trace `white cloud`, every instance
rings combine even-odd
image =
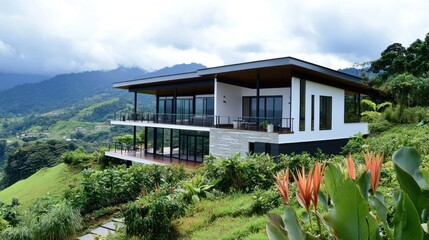
[[[0,55],[6,55],[4,56],[13,55],[15,52],[15,50],[8,44],[4,42],[0,39]]]
[[[403,0],[359,1],[306,0],[230,1],[223,0],[211,1],[189,0],[173,1],[126,0],[122,1],[94,0],[35,0],[30,2],[22,0],[3,0],[0,12],[0,71],[55,73],[114,68],[120,65],[141,67],[145,69],[157,69],[162,67],[185,62],[196,62],[211,66],[276,57],[291,56],[333,68],[350,67],[353,63],[366,61],[377,58],[382,50],[392,43],[399,42],[406,46],[418,38],[423,38],[428,31],[429,16],[426,12],[429,7],[429,2],[421,0],[411,2]]]

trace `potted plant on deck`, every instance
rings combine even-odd
[[[266,129],[268,131],[266,132],[272,133],[274,129],[274,125],[270,122],[267,120],[265,120],[261,122],[260,125],[262,127]]]

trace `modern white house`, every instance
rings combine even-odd
[[[229,156],[238,152],[244,154],[248,152],[267,153],[275,156],[284,153],[308,151],[313,153],[319,148],[326,153],[338,153],[350,137],[358,133],[368,134],[368,123],[360,122],[361,100],[374,92],[371,88],[363,84],[361,78],[350,75],[291,57],[273,59],[207,68],[187,73],[134,80],[114,83],[112,87],[127,90],[134,94],[134,111],[116,113],[110,124],[133,126],[135,138],[136,127],[145,127],[145,138],[142,147],[134,147],[133,150],[142,152],[144,156],[160,156],[167,158],[196,162],[202,162],[205,155],[211,153],[217,156]],[[140,112],[137,100],[139,94],[151,94],[156,96],[156,111],[152,113]],[[122,158],[117,153],[111,156]]]

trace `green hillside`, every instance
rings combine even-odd
[[[49,193],[50,195],[55,197],[60,195],[69,185],[77,183],[79,176],[79,172],[72,169],[67,165],[63,163],[50,168],[44,168],[26,179],[20,181],[1,191],[0,192],[0,201],[7,203],[11,202],[12,198],[17,198],[22,206],[26,207],[31,205],[33,201]]]

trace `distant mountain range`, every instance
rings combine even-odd
[[[362,77],[365,76],[369,78],[372,78],[376,76],[376,74],[368,71],[370,69],[368,68],[361,69],[353,68],[346,68],[344,69],[339,69],[338,71],[348,74],[353,75],[358,77]]]
[[[192,63],[190,64],[182,64],[164,68],[157,71],[150,72],[137,68],[128,68],[120,67],[114,70],[108,71],[95,71],[58,75],[52,78],[34,83],[28,83],[11,88],[6,90],[0,91],[0,117],[9,117],[40,113],[45,113],[56,109],[65,107],[78,101],[100,94],[104,93],[105,98],[110,98],[120,96],[123,92],[112,88],[112,83],[115,82],[139,78],[153,77],[155,76],[180,73],[194,71],[205,67],[204,65]]]
[[[12,88],[18,85],[24,84],[27,83],[34,83],[42,81],[50,78],[50,76],[41,75],[29,74],[24,74],[4,73],[0,73],[0,91]]]

